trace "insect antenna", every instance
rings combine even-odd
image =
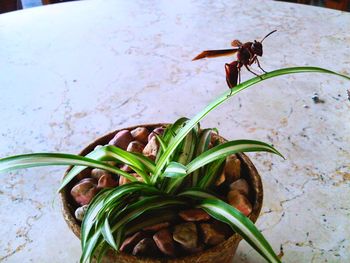
[[[264,39],[271,35],[272,34],[278,30],[274,30],[272,31],[265,36],[260,42],[262,43]]]

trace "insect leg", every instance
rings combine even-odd
[[[257,76],[258,78],[259,76],[262,80],[262,77],[256,73],[251,70],[247,65],[244,65],[248,71]]]
[[[261,66],[257,57],[255,57],[255,59],[259,68],[265,73],[267,73]]]

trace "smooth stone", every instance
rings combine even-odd
[[[120,248],[120,251],[128,253],[132,253],[131,252],[137,243],[138,243],[147,236],[145,234],[144,232],[137,232],[131,236],[127,237],[122,244]]]
[[[234,207],[241,212],[246,216],[248,216],[252,211],[252,205],[245,195],[235,190],[231,190],[228,194],[228,203],[232,206]]]
[[[110,140],[108,144],[111,145],[116,146],[124,150],[126,150],[130,142],[133,141],[133,138],[129,130],[121,130]]]
[[[152,137],[143,150],[143,155],[153,160],[155,160],[158,152],[159,146],[156,137]]]
[[[97,193],[98,192],[97,185],[91,180],[95,180],[91,178],[87,178],[82,180],[71,189],[71,194],[75,201],[80,205],[85,205],[90,203],[92,199]]]
[[[84,205],[80,207],[75,210],[75,217],[77,220],[82,221],[86,212],[88,208],[88,205]]]
[[[173,239],[177,242],[181,244],[184,249],[189,250],[194,249],[197,247],[198,241],[198,236],[197,229],[195,224],[191,222],[187,223],[181,224],[175,226],[173,234]]]
[[[250,188],[248,182],[244,179],[240,179],[230,184],[229,188],[231,189],[229,190],[235,190],[245,195],[246,197],[247,195],[248,197]]]
[[[136,256],[145,256],[154,257],[160,254],[157,246],[152,238],[144,238],[136,244],[132,252],[133,255]]]
[[[131,141],[127,147],[127,151],[129,152],[142,153],[144,148],[145,148],[145,145],[138,141],[132,141],[132,143]]]
[[[135,140],[140,142],[144,144],[147,144],[148,140],[148,137],[150,133],[147,128],[143,127],[139,127],[134,129],[131,131],[131,134]]]
[[[202,221],[206,221],[210,219],[211,218],[210,215],[203,210],[198,208],[194,209],[191,209],[183,210],[179,212],[179,216],[184,220],[189,222]]]
[[[155,234],[153,235],[153,239],[155,242],[159,250],[164,254],[170,256],[175,256],[175,244],[171,233],[168,228],[163,228]]]
[[[226,234],[224,229],[219,227],[218,225],[211,223],[201,223],[199,226],[202,234],[203,242],[208,245],[216,245],[222,242],[226,239]]]
[[[115,180],[111,174],[106,174],[102,176],[101,176],[99,180],[98,181],[98,188],[111,188],[115,187],[119,185],[117,180]]]

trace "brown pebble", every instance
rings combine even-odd
[[[87,178],[82,180],[71,189],[71,194],[75,201],[79,204],[83,206],[89,204],[94,196],[96,195],[98,191],[97,186],[94,182],[95,180],[91,178]]]
[[[112,188],[118,186],[118,181],[115,180],[111,174],[106,174],[102,176],[101,176],[98,182],[98,188]]]
[[[224,169],[226,180],[227,183],[229,184],[239,179],[241,175],[241,162],[239,158],[235,155],[231,155],[226,158],[226,161]]]
[[[176,242],[180,243],[183,248],[187,250],[191,250],[196,248],[198,244],[198,236],[197,229],[195,224],[191,222],[187,223],[181,224],[175,226],[173,234],[173,238]]]
[[[125,150],[126,150],[128,145],[132,140],[133,142],[133,138],[129,130],[121,130],[123,131],[119,131],[108,144],[111,145],[113,145]]]
[[[144,144],[147,144],[148,140],[148,137],[150,133],[147,128],[143,127],[138,127],[131,131],[131,135],[132,135],[134,139]]]
[[[148,142],[151,141],[152,138],[156,136],[154,135],[158,135],[159,136],[163,134],[165,130],[163,127],[157,127],[159,128],[155,128],[149,135],[148,138]]]
[[[223,184],[226,180],[226,176],[224,171],[222,171],[220,175],[218,177],[215,182],[215,186],[219,186]]]
[[[230,190],[235,190],[247,196],[249,195],[249,186],[246,180],[244,179],[240,179],[230,184]]]
[[[134,141],[130,142],[127,148],[127,151],[130,152],[142,153],[142,152],[145,147],[145,145],[138,141]]]
[[[157,155],[158,150],[159,146],[156,137],[152,137],[150,141],[148,142],[143,151],[143,155],[153,160],[155,160]]]
[[[162,222],[157,224],[156,224],[143,228],[144,231],[149,231],[156,232],[164,228],[166,228],[170,226],[170,223],[168,222]]]
[[[252,211],[252,206],[246,196],[239,192],[235,190],[231,190],[228,194],[227,199],[228,197],[228,203],[232,206],[234,207],[241,212],[246,216],[248,216]]]
[[[120,248],[120,251],[130,253],[138,242],[142,240],[142,239],[146,237],[145,233],[143,232],[137,232],[131,236],[127,237],[122,244]]]
[[[190,209],[184,210],[179,212],[179,215],[183,220],[191,222],[198,221],[206,221],[210,219],[211,218],[210,215],[203,210],[198,208],[194,209]]]
[[[110,174],[110,173],[102,169],[97,168],[93,168],[95,169],[92,169],[91,173],[91,177],[97,180],[99,180],[101,176],[108,174]]]
[[[222,242],[226,239],[226,234],[223,229],[212,223],[201,223],[200,225],[200,229],[202,234],[203,240],[204,243],[208,245],[216,245]]]
[[[153,239],[155,242],[159,250],[164,254],[170,256],[175,256],[175,244],[172,235],[169,230],[168,228],[163,228],[163,229],[159,231],[155,234],[153,235]]]
[[[160,254],[157,246],[152,238],[144,238],[136,244],[132,252],[133,255],[136,256],[143,256],[154,257]]]

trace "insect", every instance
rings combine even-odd
[[[204,58],[210,58],[224,56],[233,55],[237,52],[237,60],[230,63],[225,63],[226,80],[228,85],[232,93],[232,90],[236,85],[240,83],[241,79],[240,71],[243,66],[250,72],[255,75],[260,77],[257,73],[253,72],[250,68],[251,64],[257,63],[258,67],[265,73],[267,72],[261,67],[258,57],[263,55],[263,48],[262,43],[266,38],[278,30],[274,30],[269,33],[260,41],[249,42],[243,43],[238,40],[233,40],[230,45],[235,47],[231,49],[213,50],[208,50],[204,51],[195,57],[193,60],[198,60]]]

